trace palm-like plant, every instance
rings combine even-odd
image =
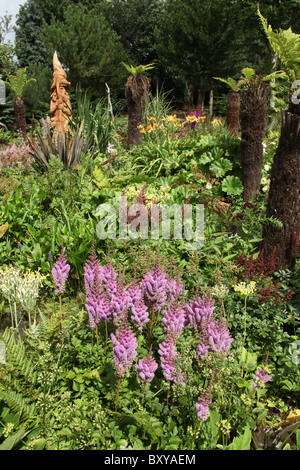
[[[26,67],[18,69],[15,75],[7,73],[7,78],[6,85],[13,95],[14,99],[14,110],[15,122],[18,130],[22,132],[24,139],[26,136],[26,125],[25,108],[24,103],[22,97],[24,91],[28,84],[37,81],[33,78],[28,78],[27,76]]]
[[[122,62],[124,66],[130,74],[127,80],[125,90],[125,94],[128,104],[128,146],[135,145],[139,145],[141,142],[141,135],[138,126],[142,124],[142,114],[143,102],[149,99],[150,82],[148,78],[145,74],[146,71],[153,68],[153,64],[144,65],[140,65],[136,67],[130,66]]]

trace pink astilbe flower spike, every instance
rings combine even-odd
[[[200,421],[206,421],[208,418],[209,410],[209,406],[212,402],[211,396],[210,393],[206,393],[208,394],[204,394],[201,398],[199,397],[197,402],[196,402],[195,406],[197,410],[197,415]]]
[[[139,360],[137,365],[136,366],[137,375],[142,383],[146,383],[146,382],[150,383],[153,379],[155,374],[155,372],[158,367],[158,365],[154,358],[151,356],[151,352],[152,346],[147,357]]]
[[[150,308],[154,306],[155,310],[160,310],[164,305],[167,299],[166,286],[167,288],[167,279],[166,274],[161,267],[159,261],[159,255],[157,255],[157,259],[154,268],[150,271],[148,270],[140,284],[146,304],[150,307]]]
[[[113,319],[115,325],[120,325],[124,320],[127,314],[129,299],[128,293],[125,289],[123,285],[123,275],[120,271],[117,287],[115,293],[112,294],[111,299],[111,306],[113,313]]]
[[[117,274],[114,269],[110,259],[110,251],[109,249],[107,262],[103,269],[102,284],[105,289],[107,288],[107,284],[110,282],[116,281],[117,277]]]
[[[209,406],[212,402],[212,396],[211,392],[212,386],[214,379],[214,370],[213,368],[210,383],[207,389],[203,395],[201,396],[203,397],[198,397],[198,401],[196,402],[195,406],[197,410],[197,415],[200,421],[206,421],[208,418],[209,410]]]
[[[166,308],[164,308],[162,321],[164,328],[165,333],[171,336],[176,341],[179,337],[181,332],[184,328],[185,324],[185,306],[180,302],[175,301]]]
[[[177,353],[177,349],[172,338],[169,334],[164,341],[159,345],[159,349],[158,353],[161,359],[161,365],[165,379],[168,381],[179,382],[183,384],[185,383],[183,375],[178,373],[175,360]]]
[[[121,327],[116,330],[116,337],[112,332],[111,337],[114,346],[113,349],[113,355],[114,363],[116,371],[116,377],[119,378],[123,377],[130,369],[136,356],[137,341],[133,333],[128,325],[127,318]]]
[[[218,352],[224,354],[228,351],[233,340],[227,327],[222,319],[216,321],[212,319],[207,323],[207,327],[206,329],[209,341],[210,346],[213,351]]]
[[[185,313],[186,317],[186,321],[192,325],[190,326],[198,332],[202,330],[203,328],[208,322],[212,317],[214,309],[215,309],[214,302],[210,297],[210,296],[206,294],[202,298],[198,296],[190,302],[186,304],[186,311]]]
[[[96,275],[96,271],[98,270],[98,274],[97,274],[100,282],[102,282],[103,274],[103,269],[96,255],[94,243],[94,234],[93,236],[92,243],[92,247],[90,256],[87,261],[84,267],[84,279],[85,291],[87,295],[90,289],[92,289],[94,284]]]
[[[70,269],[70,265],[67,262],[66,255],[65,257],[63,242],[62,244],[60,256],[54,265],[51,271],[53,278],[55,286],[55,294],[58,296],[62,295],[65,291],[65,286],[69,273]]]
[[[131,307],[131,313],[132,311],[131,319],[134,324],[138,329],[138,333],[142,333],[141,332],[143,328],[149,321],[149,315],[148,308],[145,304],[143,299],[141,297],[140,300],[138,304],[134,306]]]

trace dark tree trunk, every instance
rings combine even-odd
[[[25,107],[22,98],[15,98],[14,103],[14,113],[16,125],[18,130],[21,130],[23,137],[25,138],[27,134],[26,129],[26,128]]]
[[[229,129],[233,135],[238,135],[239,129],[239,124],[240,102],[240,96],[239,91],[230,90],[230,91],[227,96],[227,124]]]
[[[299,246],[300,228],[300,105],[291,104],[288,110],[282,113],[282,120],[281,133],[272,168],[269,194],[266,212],[266,217],[273,217],[277,219],[282,223],[282,227],[280,228],[270,223],[265,224],[263,231],[263,240],[262,245],[266,257],[275,247],[276,269],[294,269]]]
[[[130,75],[127,80],[125,94],[128,104],[128,147],[131,147],[133,145],[140,145],[142,139],[140,131],[137,127],[142,124],[143,104],[145,100],[149,99],[149,93],[150,83],[148,78],[145,75],[141,74],[139,75]]]
[[[264,82],[262,82],[260,77],[257,77],[254,83],[250,85],[243,91],[241,105],[241,148],[242,178],[244,191],[243,196],[244,201],[250,200],[254,200],[260,188],[261,174],[263,163],[263,141],[266,118],[267,106],[267,95],[268,85]]]

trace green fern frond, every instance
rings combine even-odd
[[[30,383],[33,384],[35,380],[36,374],[34,367],[31,360],[27,358],[26,351],[25,347],[22,341],[18,339],[12,334],[10,329],[6,329],[2,335],[2,341],[4,341],[6,349],[6,360],[9,365],[9,367],[14,369],[19,374]]]
[[[8,391],[0,390],[0,399],[6,403],[12,413],[18,414],[20,420],[26,420],[32,418],[36,415],[36,407],[34,403],[29,404],[27,400],[19,393],[14,391]]]
[[[273,50],[278,57],[282,65],[283,70],[287,75],[291,84],[296,80],[300,78],[300,35],[292,32],[291,28],[284,30],[280,29],[277,31],[273,31],[271,25],[268,25],[267,21],[261,13],[259,7],[257,12],[266,35]]]
[[[140,75],[146,72],[146,71],[154,68],[154,64],[153,63],[145,65],[140,65],[136,67],[125,64],[127,63],[122,62],[123,65],[126,69],[131,75]]]
[[[28,79],[27,75],[27,71],[26,67],[18,69],[15,75],[11,74],[7,74],[8,81],[5,82],[8,89],[12,92],[16,99],[17,98],[21,98],[26,87],[31,83],[35,82],[37,81],[33,78]]]

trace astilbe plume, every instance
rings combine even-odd
[[[171,335],[167,335],[166,339],[159,345],[159,349],[158,354],[160,355],[161,363],[161,367],[163,371],[163,375],[167,381],[179,382],[183,384],[185,383],[184,375],[178,373],[176,364],[175,360],[177,353],[177,349],[174,343],[174,340]]]
[[[131,307],[131,313],[132,311],[131,319],[134,324],[137,328],[138,329],[138,333],[142,333],[141,332],[143,328],[149,321],[149,315],[148,308],[145,304],[143,299],[141,297],[140,300],[138,304]]]
[[[146,304],[151,308],[152,307],[156,310],[160,310],[164,305],[167,299],[166,287],[168,283],[167,279],[166,274],[161,267],[159,261],[159,257],[157,254],[157,259],[154,268],[150,271],[148,270],[140,284]]]
[[[92,242],[92,247],[90,256],[87,261],[84,267],[84,279],[85,291],[87,295],[93,286],[95,281],[96,275],[96,270],[97,272],[98,278],[101,283],[103,276],[103,269],[98,258],[97,258],[94,245],[94,236]]]
[[[216,321],[214,319],[210,320],[207,324],[207,333],[210,347],[212,351],[217,352],[224,354],[228,351],[233,340],[228,329],[223,320],[221,318]]]
[[[214,380],[214,369],[212,369],[212,373],[210,381],[208,387],[202,396],[203,397],[198,397],[198,400],[195,405],[197,412],[198,419],[203,422],[207,420],[209,412],[209,406],[212,402],[212,387]]]
[[[109,251],[107,262],[103,269],[102,276],[102,284],[104,288],[108,291],[108,294],[110,294],[110,289],[112,292],[112,285],[113,285],[115,289],[116,285],[117,274],[114,269],[110,259],[110,253]]]
[[[127,289],[128,297],[128,307],[130,308],[135,307],[139,304],[141,299],[142,299],[142,291],[140,287],[137,283],[137,281],[134,281],[133,285],[132,285]]]
[[[164,309],[162,321],[164,328],[165,333],[170,335],[174,340],[178,339],[182,330],[184,329],[185,323],[185,307],[182,302],[174,301],[173,303],[168,305],[168,307]]]
[[[54,265],[51,271],[53,278],[55,286],[55,293],[57,296],[61,296],[65,291],[65,285],[69,274],[70,268],[70,266],[67,261],[66,257],[64,253],[64,249],[63,244],[62,244],[60,256]]]
[[[113,355],[114,363],[116,371],[116,377],[119,379],[123,377],[130,369],[136,356],[137,341],[132,331],[128,325],[127,319],[126,318],[121,327],[116,330],[116,336],[111,332],[111,337],[113,344]]]
[[[210,392],[206,393],[201,397],[199,397],[197,402],[196,402],[195,406],[197,410],[197,415],[200,421],[206,421],[208,418],[209,410],[209,406],[212,402],[212,398]]]
[[[111,307],[113,314],[114,325],[120,325],[124,320],[127,313],[128,306],[129,300],[128,292],[126,290],[123,285],[123,276],[120,272],[116,290],[111,297]]]
[[[139,360],[136,366],[136,369],[138,377],[142,383],[146,383],[146,382],[150,383],[153,379],[156,371],[158,367],[158,365],[154,358],[153,358],[151,354],[152,346],[147,357]]]
[[[192,328],[198,332],[207,324],[212,317],[215,308],[214,303],[214,299],[213,301],[207,293],[201,297],[196,295],[195,299],[186,304],[185,310],[186,322],[190,324]]]
[[[179,272],[175,280],[172,276],[172,265],[171,265],[169,277],[167,281],[166,289],[166,293],[169,301],[172,302],[181,294],[184,289],[184,284],[180,282],[180,279]]]

